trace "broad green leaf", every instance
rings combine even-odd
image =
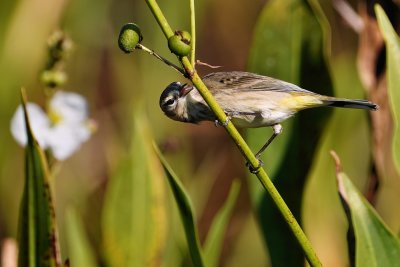
[[[44,153],[38,144],[32,132],[26,107],[26,99],[25,92],[23,89],[21,92],[24,111],[25,123],[28,140],[25,150],[25,184],[20,209],[18,241],[19,243],[19,251],[18,266],[23,267],[46,267],[61,266],[61,259],[59,253],[59,247],[56,229],[55,214],[51,191],[51,187],[49,183],[49,174],[48,165]]]
[[[393,267],[400,266],[400,241],[389,229],[373,208],[363,196],[359,192],[345,173],[338,169],[337,176],[338,188],[344,208],[347,213],[349,220],[350,225],[351,223],[354,230],[356,242],[355,255],[355,267],[375,267],[388,266]]]
[[[201,267],[205,266],[201,248],[198,236],[195,217],[190,199],[179,179],[163,156],[155,144],[154,148],[163,166],[168,179],[169,184],[172,191],[179,210],[184,228],[189,250],[194,267]]]
[[[272,0],[267,2],[256,25],[249,61],[249,70],[255,72],[297,84],[301,87],[321,94],[332,95],[332,84],[326,58],[329,39],[329,27],[317,1],[309,0],[292,0],[288,1]],[[312,164],[318,144],[324,128],[328,120],[331,109],[320,109],[301,111],[295,116],[284,123],[282,135],[278,136],[262,156],[267,171],[296,218],[300,220],[304,184]],[[269,249],[271,260],[273,266],[298,266],[303,260],[303,255],[296,241],[288,230],[286,225],[271,199],[266,194],[254,178],[250,176],[251,197],[259,216],[260,225]],[[272,133],[270,129],[251,129],[247,131],[247,139],[254,150],[259,149]]]
[[[67,256],[72,266],[78,266],[93,267],[97,266],[96,261],[95,255],[91,247],[86,235],[82,222],[74,208],[68,208],[66,216],[66,225],[68,244],[68,249],[69,253]]]
[[[384,11],[380,5],[375,5],[375,10],[380,30],[385,41],[386,47],[387,70],[388,92],[391,110],[393,118],[394,127],[393,131],[392,150],[394,162],[399,174],[400,172],[400,40]]]
[[[238,196],[240,189],[240,184],[239,180],[234,180],[231,187],[229,195],[223,207],[219,211],[213,221],[210,229],[207,235],[207,238],[204,245],[204,256],[206,263],[206,267],[217,267],[220,259],[222,246],[223,245],[224,235],[231,215]]]
[[[121,267],[159,266],[166,243],[166,235],[168,222],[166,216],[166,202],[164,198],[165,191],[164,176],[162,169],[152,147],[152,138],[146,118],[141,110],[137,108],[134,113],[134,126],[130,154],[127,160],[123,161],[117,173],[112,176],[106,193],[102,221],[103,247],[103,254],[108,266]]]

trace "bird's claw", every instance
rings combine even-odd
[[[258,156],[257,159],[259,163],[257,167],[253,167],[251,163],[250,162],[246,162],[246,166],[249,170],[251,173],[256,174],[258,173],[260,169],[264,164],[264,163]]]

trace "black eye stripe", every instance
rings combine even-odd
[[[172,98],[168,100],[163,104],[166,106],[167,106],[172,104],[176,101]]]

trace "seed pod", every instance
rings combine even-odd
[[[121,50],[126,53],[129,53],[133,51],[138,43],[140,43],[143,39],[143,35],[142,37],[140,29],[136,24],[132,23],[126,23],[121,29],[118,40],[118,44]]]
[[[168,46],[171,52],[181,57],[186,56],[190,53],[191,47],[191,34],[186,31],[182,31],[178,30],[180,31],[175,31],[175,32],[174,36],[170,37],[168,40]]]

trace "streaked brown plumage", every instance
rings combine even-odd
[[[356,100],[344,99],[320,95],[301,88],[293,84],[269,77],[246,72],[218,72],[209,74],[203,77],[203,81],[215,98],[221,107],[236,126],[241,127],[261,127],[272,126],[274,130],[274,134],[257,154],[257,158],[261,153],[281,131],[280,123],[293,115],[300,110],[310,108],[324,106],[374,110],[379,109],[377,105],[366,100]],[[183,85],[178,82],[173,82],[162,93],[160,99],[160,107],[168,117],[175,120],[185,122],[196,123],[207,120],[214,121],[217,119],[195,87],[190,85]]]

